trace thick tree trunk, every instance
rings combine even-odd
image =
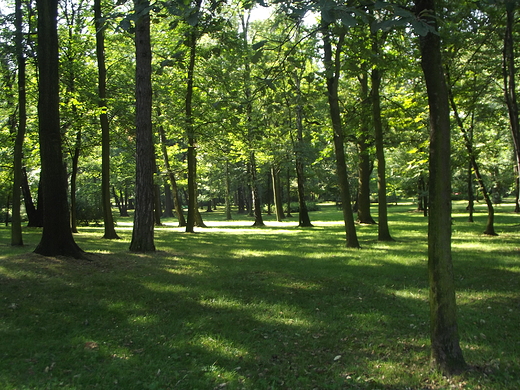
[[[21,0],[15,0],[15,41],[18,71],[18,125],[14,148],[14,158],[13,167],[14,175],[13,180],[11,242],[11,246],[23,246],[21,211],[21,188],[23,177],[22,167],[23,153],[23,148],[26,126],[26,63],[24,52],[24,45],[22,23],[22,7]]]
[[[393,241],[390,233],[388,223],[388,209],[386,191],[387,191],[386,180],[386,164],[384,152],[383,129],[381,117],[380,96],[380,91],[381,75],[377,67],[372,70],[371,76],[372,92],[372,113],[374,124],[375,142],[377,162],[378,194],[378,241]],[[373,50],[378,53],[377,45],[373,44]]]
[[[113,218],[110,191],[110,132],[107,111],[106,88],[105,40],[105,25],[102,20],[101,4],[101,0],[94,0],[94,12],[96,35],[96,50],[98,70],[98,106],[102,109],[99,116],[101,129],[102,156],[102,182],[101,186],[104,229],[103,239],[120,239],[116,232]]]
[[[428,262],[430,293],[430,315],[432,354],[432,359],[436,367],[448,375],[458,374],[467,368],[459,343],[456,302],[451,251],[451,182],[446,178],[451,178],[450,161],[450,114],[448,96],[441,57],[440,36],[431,32],[420,38],[421,63],[426,83],[430,113],[430,162],[428,244]],[[435,0],[416,0],[416,12],[419,18],[427,15],[426,22],[435,25]]]
[[[370,179],[372,171],[372,166],[369,153],[369,130],[367,121],[363,119],[368,115],[370,102],[368,88],[368,76],[365,71],[359,76],[362,104],[362,116],[360,132],[357,138],[358,156],[359,160],[358,167],[358,180],[359,184],[358,188],[357,205],[357,221],[364,224],[376,224],[371,215],[370,205]]]
[[[75,242],[70,227],[70,218],[67,189],[67,176],[63,160],[59,113],[59,68],[57,22],[57,0],[37,0],[38,18],[38,43],[39,92],[38,109],[40,149],[41,159],[41,176],[43,195],[43,230],[41,240],[35,250],[36,253],[46,256],[56,256],[60,255],[78,258],[84,258],[84,253]]]
[[[154,185],[153,178],[155,163],[155,157],[151,119],[152,105],[151,62],[152,58],[150,36],[150,18],[148,10],[149,4],[148,0],[135,0],[134,5],[136,14],[141,16],[136,20],[135,37],[136,59],[136,172],[134,224],[130,252],[146,252],[155,251],[154,236]]]
[[[335,56],[333,60],[332,47],[330,36],[330,32],[328,26],[324,26],[322,29],[324,48],[324,61],[327,77],[326,81],[327,85],[328,99],[330,114],[333,130],[333,137],[336,160],[336,168],[341,197],[342,207],[346,233],[346,246],[350,248],[360,248],[356,232],[354,218],[352,210],[351,197],[344,148],[344,133],[342,125],[339,102],[338,91],[341,47],[344,39],[344,35],[340,36],[337,44]]]

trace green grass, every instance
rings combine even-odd
[[[452,389],[520,389],[520,247],[519,218],[509,205],[497,206],[496,237],[482,236],[486,216],[483,209],[476,216],[476,223],[468,223],[462,202],[454,205],[453,254],[459,311],[459,328],[463,352],[472,369],[461,377],[446,379],[430,368],[426,236],[426,219],[409,204],[390,207],[390,228],[396,242],[378,243],[376,226],[357,226],[363,250],[345,250],[345,236],[340,213],[332,204],[310,214],[315,228],[297,228],[295,218],[279,224],[266,215],[266,228],[251,228],[252,220],[224,221],[221,211],[202,214],[209,227],[187,235],[172,219],[156,230],[157,253],[144,254],[128,252],[132,220],[119,218],[117,231],[123,239],[115,241],[101,240],[102,228],[84,227],[75,237],[81,247],[92,254],[92,262],[57,258],[45,258],[31,253],[39,240],[39,229],[24,230],[25,248],[9,247],[9,228],[0,227],[0,389]]]

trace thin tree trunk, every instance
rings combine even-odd
[[[24,45],[22,23],[23,17],[21,0],[15,0],[15,41],[18,71],[18,126],[14,148],[14,159],[13,168],[14,174],[13,181],[11,239],[11,246],[23,246],[22,226],[21,215],[21,188],[23,177],[22,167],[23,153],[23,148],[26,126],[26,63],[24,52]]]
[[[150,17],[148,9],[149,5],[148,0],[134,0],[135,14],[140,15],[136,22],[135,35],[136,57],[136,168],[135,201],[134,224],[130,252],[148,252],[155,251],[154,234],[154,185],[153,178],[155,163],[155,157],[151,118],[152,108],[151,62],[152,58],[150,36]]]
[[[196,147],[195,131],[194,127],[192,110],[193,90],[197,42],[197,34],[196,27],[193,26],[188,38],[189,58],[189,63],[187,73],[187,85],[185,101],[185,113],[186,129],[188,141],[187,161],[188,167],[188,211],[186,228],[186,232],[193,233],[195,225],[199,225],[196,220],[202,219],[198,211],[197,196],[197,187],[196,182],[197,178]],[[200,8],[201,0],[197,0],[196,6],[197,12]]]
[[[42,208],[41,194],[42,194],[40,182],[37,194],[38,200],[38,207],[36,207],[33,201],[29,184],[26,169],[25,167],[22,167],[22,190],[24,201],[24,203],[28,219],[28,227],[43,227]]]
[[[473,173],[472,164],[470,160],[468,168],[467,182],[468,204],[467,208],[468,210],[468,222],[474,223],[474,216],[473,218],[474,210],[474,201],[473,180]]]
[[[459,342],[457,319],[457,311],[451,251],[451,182],[446,179],[451,177],[450,162],[450,114],[448,96],[441,56],[440,36],[430,32],[420,38],[421,64],[426,82],[430,115],[430,147],[429,212],[428,235],[428,262],[430,293],[430,329],[433,363],[439,370],[448,375],[459,374],[467,368]],[[425,21],[435,26],[435,0],[416,0],[416,12],[419,18],[426,17]]]
[[[164,187],[165,205],[165,209],[163,215],[161,215],[165,218],[173,218],[174,216],[174,211],[173,213],[174,206],[172,196],[171,188],[169,184],[165,182]]]
[[[226,220],[232,220],[231,209],[231,203],[230,184],[229,163],[229,162],[226,158],[225,165],[225,206]]]
[[[76,136],[76,142],[74,147],[74,151],[72,157],[72,168],[70,182],[70,199],[71,231],[74,233],[78,233],[77,226],[77,216],[76,218],[77,211],[76,196],[78,167],[79,163],[79,159],[81,150],[81,141],[82,133],[81,129],[79,129]]]
[[[107,111],[106,88],[105,40],[105,26],[102,20],[101,0],[94,0],[94,12],[96,35],[96,50],[98,70],[98,106],[102,109],[99,116],[102,136],[102,182],[101,186],[104,229],[103,239],[120,239],[116,232],[113,218],[110,191],[110,132]]]
[[[487,206],[488,216],[486,227],[484,234],[493,236],[497,236],[494,227],[494,209],[491,198],[490,198],[487,190],[477,162],[470,135],[468,135],[468,131],[466,130],[458,112],[458,110],[451,88],[448,88],[449,101],[457,124],[463,136],[465,146],[468,153],[471,165]],[[449,72],[446,70],[447,79],[449,80]]]
[[[159,126],[159,133],[161,144],[161,148],[163,156],[163,159],[168,178],[170,182],[172,194],[174,202],[175,211],[179,222],[179,227],[182,227],[186,226],[186,221],[184,217],[181,200],[176,181],[175,176],[172,169],[170,164],[166,146],[168,141],[163,126]]]
[[[358,215],[357,218],[358,222],[365,224],[375,224],[375,222],[371,215],[370,205],[370,178],[372,170],[369,152],[369,147],[368,124],[366,120],[362,119],[361,124],[360,132],[357,138],[359,165],[358,163],[359,180],[357,203],[358,207],[357,211]],[[368,76],[364,70],[358,78],[361,86],[361,93],[363,119],[367,115],[369,111],[368,106],[370,102],[368,90]]]
[[[286,215],[287,219],[292,217],[291,210],[291,176],[289,166],[287,169],[286,182],[287,199],[286,197],[287,204],[287,210]]]
[[[342,44],[344,40],[344,33],[340,36],[337,44],[335,57],[333,58],[331,41],[329,27],[323,25],[322,29],[324,48],[324,62],[327,76],[326,80],[327,84],[328,98],[329,107],[333,131],[333,137],[336,160],[336,166],[341,198],[344,221],[346,233],[346,246],[350,248],[360,248],[356,232],[354,218],[352,210],[351,198],[349,184],[344,148],[344,133],[342,125],[338,94],[339,77],[341,68],[340,59]],[[322,15],[322,20],[325,19]]]
[[[286,218],[283,212],[283,206],[281,193],[281,189],[279,173],[280,173],[279,169],[272,166],[271,171],[273,190],[273,195],[276,214],[277,221],[279,222]]]
[[[387,191],[386,180],[386,165],[384,152],[383,129],[381,117],[380,96],[380,91],[381,75],[377,67],[372,70],[371,76],[372,92],[372,112],[374,124],[375,142],[377,162],[378,192],[378,241],[393,241],[390,233],[388,223],[388,209],[386,191]],[[372,50],[376,53],[380,52],[374,42]]]
[[[303,134],[303,108],[301,102],[301,96],[300,83],[298,78],[296,85],[297,87],[297,92],[298,104],[296,110],[297,140],[295,154],[297,185],[299,209],[299,227],[313,227],[309,215],[305,197],[305,186],[306,182],[305,175],[305,168],[303,154],[304,141]]]
[[[255,220],[253,226],[265,226],[262,215],[260,195],[259,192],[257,174],[256,161],[256,157],[254,151],[250,152],[251,175],[252,201]]]

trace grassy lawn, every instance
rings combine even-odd
[[[39,240],[39,229],[24,230],[25,248],[10,248],[10,229],[4,226],[0,228],[0,389],[344,389],[520,389],[520,219],[508,204],[497,206],[496,225],[497,237],[482,236],[486,215],[480,208],[475,223],[468,223],[463,203],[454,203],[453,253],[459,310],[459,328],[462,348],[471,370],[462,377],[447,379],[434,372],[429,365],[429,320],[427,276],[426,219],[410,203],[390,207],[390,228],[396,242],[378,243],[376,226],[357,226],[362,250],[346,250],[341,213],[332,204],[310,214],[315,228],[298,229],[296,217],[278,224],[268,215],[264,228],[251,228],[252,220],[235,215],[236,221],[224,222],[222,211],[202,214],[209,227],[188,235],[170,219],[156,229],[156,254],[130,254],[131,220],[119,218],[117,230],[122,239],[115,241],[102,240],[102,227],[83,227],[75,237],[80,246],[91,254],[92,262],[43,257],[31,253]]]

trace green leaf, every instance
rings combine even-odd
[[[268,41],[269,40],[263,40],[261,41],[256,43],[252,45],[252,49],[256,51],[257,50],[263,47]]]
[[[253,63],[258,63],[258,62],[262,56],[263,54],[263,52],[262,51],[258,51],[252,56],[251,61]]]
[[[189,25],[193,27],[197,26],[197,25],[199,21],[199,14],[198,12],[194,12],[188,16],[186,21]]]

